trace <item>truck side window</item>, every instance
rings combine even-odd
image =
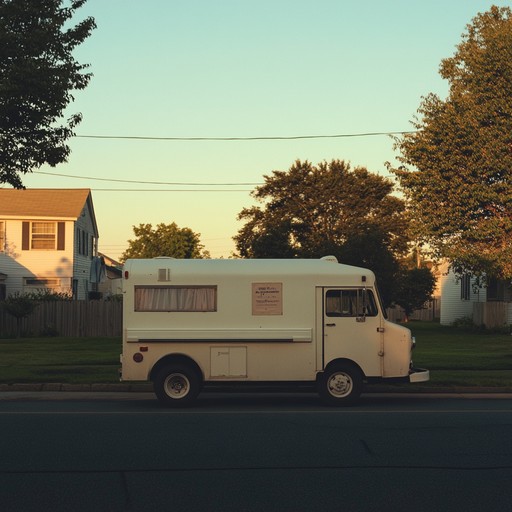
[[[135,286],[134,311],[157,312],[213,312],[217,311],[217,286]]]
[[[326,301],[325,308],[326,316],[331,317],[350,317],[377,316],[378,312],[373,292],[371,290],[355,289],[328,290],[326,294]]]

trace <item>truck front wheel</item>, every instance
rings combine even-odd
[[[348,363],[336,363],[326,369],[319,378],[318,387],[319,395],[327,405],[346,406],[353,405],[359,398],[361,394],[363,386],[363,377],[361,371],[356,367]]]
[[[153,381],[154,391],[157,397],[162,404],[170,407],[183,407],[191,404],[196,398],[200,390],[200,378],[195,370],[187,365],[183,364],[170,364],[160,369],[157,373]]]

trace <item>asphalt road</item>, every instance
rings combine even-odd
[[[331,409],[320,405],[315,395],[203,394],[195,407],[187,410],[163,410],[150,394],[89,395],[60,393],[46,395],[0,394],[0,508],[2,512],[21,511],[222,511],[455,511],[510,510],[512,501],[512,397],[387,396],[363,396],[360,406],[344,409]]]

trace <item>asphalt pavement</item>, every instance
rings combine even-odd
[[[359,406],[347,408],[324,407],[315,393],[201,393],[197,406],[184,411],[161,408],[151,392],[29,391],[0,392],[7,399],[0,404],[2,435],[0,442],[0,500],[2,512],[91,512],[141,512],[159,510],[226,512],[297,512],[319,510],[433,512],[509,510],[512,499],[512,420],[512,399],[505,393],[491,394],[365,393]]]

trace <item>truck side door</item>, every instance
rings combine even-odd
[[[333,359],[344,358],[349,359],[357,363],[363,370],[366,376],[383,376],[383,320],[378,308],[375,293],[371,288],[355,287],[331,287],[323,289],[323,368]]]

